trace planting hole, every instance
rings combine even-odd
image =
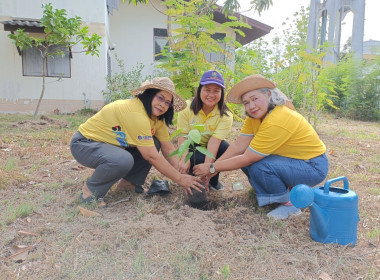
[[[217,202],[213,201],[205,201],[207,202],[193,203],[189,202],[189,205],[190,207],[205,211],[209,211],[214,210],[218,208],[218,206]]]

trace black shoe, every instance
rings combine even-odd
[[[140,185],[135,185],[135,192],[139,194],[144,193],[144,188]]]
[[[219,181],[216,186],[214,186],[210,185],[210,190],[215,191],[223,190],[224,188],[224,187]]]

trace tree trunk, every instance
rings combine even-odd
[[[42,87],[41,94],[34,114],[33,119],[36,119],[39,109],[42,99],[44,95],[45,87],[45,81],[46,71],[45,67],[47,59],[47,53],[44,53],[43,60],[43,72]]]

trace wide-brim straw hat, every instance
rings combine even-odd
[[[156,77],[151,80],[144,81],[139,88],[132,91],[131,92],[132,95],[136,96],[143,93],[146,89],[154,88],[169,92],[173,97],[173,107],[174,111],[178,112],[181,111],[186,108],[186,103],[184,99],[175,92],[175,88],[174,84],[170,78],[166,77]]]
[[[245,78],[238,83],[232,87],[227,96],[227,102],[234,103],[242,103],[242,101],[241,97],[246,93],[257,89],[264,88],[272,88],[270,89],[276,88],[276,84],[266,79],[262,76],[258,74],[254,74]]]

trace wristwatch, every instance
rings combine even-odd
[[[214,163],[211,163],[210,166],[210,170],[209,170],[211,174],[214,174],[216,171],[214,165]]]

